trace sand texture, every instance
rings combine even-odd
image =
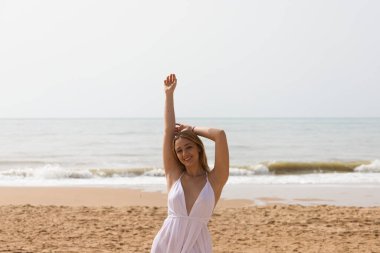
[[[262,207],[217,208],[208,226],[213,240],[213,248],[215,253],[226,252],[380,252],[380,208],[341,207],[329,206],[308,206],[275,205]],[[152,241],[167,214],[167,207],[144,206],[106,207],[97,206],[92,207],[45,205],[1,205],[0,210],[0,252],[149,252]]]

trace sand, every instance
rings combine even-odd
[[[0,252],[149,252],[152,241],[167,214],[165,194],[126,189],[96,188],[14,188],[2,187],[0,191]],[[321,205],[308,206],[279,204],[266,206],[255,206],[252,202],[244,200],[221,200],[217,207],[209,224],[209,228],[213,241],[214,252],[380,252],[380,207],[352,207]]]

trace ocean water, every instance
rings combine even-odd
[[[118,187],[160,185],[165,185],[161,154],[163,119],[0,119],[0,186],[97,186]],[[177,121],[193,125],[218,127],[225,130],[228,138],[230,154],[230,176],[228,184],[339,184],[351,184],[380,185],[380,118],[246,118],[242,119],[232,118],[221,119],[185,118]],[[204,139],[210,167],[214,164],[213,142]]]

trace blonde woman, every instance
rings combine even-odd
[[[153,242],[151,253],[212,253],[212,243],[207,224],[220,197],[222,190],[228,179],[229,173],[229,157],[228,146],[225,132],[219,129],[179,124],[175,124],[174,99],[174,92],[177,82],[175,74],[170,74],[164,82],[166,99],[165,100],[163,154],[163,162],[168,192],[168,215]],[[209,170],[204,146],[198,135],[209,139],[215,142],[215,159],[214,168]]]

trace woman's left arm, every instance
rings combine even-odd
[[[192,128],[195,134],[209,139],[215,142],[215,155],[214,174],[219,184],[223,187],[227,181],[229,176],[229,155],[227,139],[224,130],[212,128],[202,127],[197,126]]]

